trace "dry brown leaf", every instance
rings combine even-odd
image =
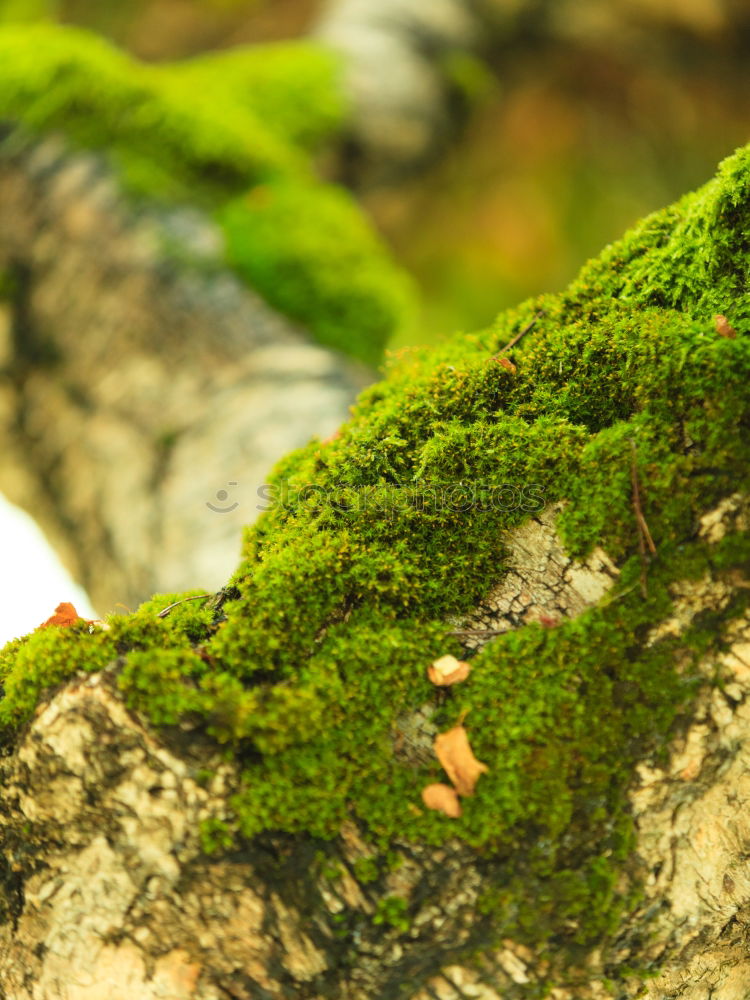
[[[736,331],[727,320],[726,316],[718,313],[714,318],[716,332],[720,335],[726,338],[732,339],[736,339]]]
[[[57,607],[54,614],[43,623],[37,627],[39,629],[54,626],[60,626],[69,627],[75,624],[82,619],[72,604],[68,602],[61,602]]]
[[[78,613],[72,603],[68,602],[61,602],[57,607],[54,614],[39,626],[38,625],[36,630],[53,626],[62,627],[71,627],[75,625],[79,622],[86,622],[89,626],[89,632],[93,632],[97,628],[104,630],[109,630],[112,626],[101,620],[91,620],[82,618]]]
[[[427,808],[439,811],[452,818],[459,818],[462,812],[457,793],[454,788],[442,783],[436,783],[426,786],[422,791],[422,801]]]
[[[427,671],[428,678],[435,686],[449,686],[464,680],[470,675],[471,667],[467,662],[461,661],[451,655],[445,655],[432,663]]]
[[[466,729],[462,726],[457,726],[447,732],[437,736],[434,742],[434,752],[460,796],[473,796],[476,783],[482,773],[488,773],[489,767],[476,759],[470,746]]]
[[[507,358],[503,357],[498,359],[500,364],[506,369],[514,374],[517,370],[516,365]]]

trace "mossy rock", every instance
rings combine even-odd
[[[16,123],[28,134],[58,132],[79,147],[104,151],[118,171],[127,190],[136,196],[191,203],[212,212],[226,231],[229,262],[275,307],[302,323],[320,342],[376,365],[390,336],[410,326],[416,302],[414,285],[394,261],[355,202],[344,190],[316,179],[312,161],[342,125],[347,111],[336,56],[313,43],[300,42],[240,48],[171,65],[142,64],[88,31],[49,25],[0,27],[0,121]]]
[[[741,568],[750,554],[747,535],[735,534],[712,546],[696,530],[700,517],[723,497],[750,489],[750,307],[747,295],[750,148],[723,162],[716,178],[695,194],[648,218],[586,267],[566,292],[537,299],[501,316],[491,328],[398,358],[387,379],[365,391],[351,420],[333,441],[312,443],[279,463],[267,496],[269,511],[247,532],[243,561],[220,601],[189,601],[162,620],[154,615],[176,595],[155,599],[105,633],[46,630],[11,644],[0,657],[5,694],[0,714],[10,740],[49,685],[120,657],[119,682],[126,702],[159,725],[187,718],[227,747],[242,768],[242,786],[232,800],[234,834],[249,837],[271,829],[331,838],[349,816],[386,855],[394,839],[435,846],[457,837],[484,858],[483,912],[488,940],[511,934],[536,943],[555,937],[573,947],[601,940],[633,900],[615,889],[633,842],[626,794],[638,760],[657,759],[702,682],[697,662],[719,650],[721,622],[742,610],[749,592],[741,589],[719,616],[698,615],[683,633],[648,641],[649,629],[670,615],[673,583]],[[521,504],[509,510],[493,502],[494,492],[508,486],[565,508],[558,525],[570,555],[581,559],[600,546],[621,569],[613,592],[583,613],[552,628],[534,622],[497,636],[472,658],[472,676],[444,697],[428,682],[424,669],[437,655],[463,653],[452,623],[477,607],[506,566],[505,534],[532,516]],[[490,767],[457,820],[421,808],[420,790],[442,776],[437,762],[406,766],[393,751],[397,721],[429,704],[439,731],[465,719],[475,754]],[[657,554],[645,575],[631,492],[634,472],[642,484],[644,509]],[[725,314],[737,333],[733,339],[717,333],[716,313]],[[406,928],[409,914],[400,904],[382,918]],[[449,486],[452,501],[414,503],[412,494],[431,498]],[[226,843],[224,831],[206,830],[206,846]],[[535,319],[535,325],[515,347],[502,349]]]

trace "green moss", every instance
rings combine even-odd
[[[745,328],[750,317],[750,303],[747,296],[747,237],[750,208],[750,147],[745,147],[722,162],[715,178],[698,191],[688,195],[671,207],[646,218],[622,240],[609,247],[601,256],[586,267],[566,297],[574,308],[587,301],[612,297],[637,306],[648,305],[681,310],[696,316],[708,317],[713,313],[724,313],[739,330]]]
[[[312,43],[244,47],[172,65],[144,65],[86,31],[47,25],[0,28],[0,120],[15,121],[30,133],[58,131],[78,146],[106,151],[130,191],[146,197],[190,202],[213,212],[225,228],[230,262],[274,306],[300,322],[320,341],[375,364],[389,335],[409,324],[415,290],[395,265],[354,201],[342,189],[315,181],[311,158],[342,124],[345,112],[336,57]]]
[[[376,859],[371,857],[361,857],[357,858],[353,866],[353,870],[358,882],[362,884],[366,884],[374,882],[380,877],[380,870]]]
[[[263,45],[250,50],[246,47],[205,55],[178,64],[167,70],[184,86],[207,97],[215,107],[222,107],[228,96],[281,139],[297,147],[314,151],[340,127],[346,112],[343,88],[339,85],[339,65],[332,53],[308,42],[298,41]]]
[[[250,285],[262,291],[269,302],[304,324],[308,325],[319,341],[374,365],[378,363],[391,332],[407,323],[414,292],[407,278],[397,279],[383,247],[363,217],[354,199],[341,189],[326,185],[283,180],[256,187],[247,195],[228,204],[220,215],[226,235],[229,260]]]
[[[96,36],[78,29],[38,25],[31,27],[9,27],[0,31],[0,118],[19,121],[34,131],[60,130],[80,146],[106,149],[128,178],[142,190],[162,196],[199,198],[210,202],[279,171],[300,168],[293,149],[267,130],[251,113],[230,100],[220,113],[211,98],[180,85],[179,78],[156,67],[141,64]]]
[[[199,643],[208,637],[214,617],[214,610],[210,601],[203,599],[205,592],[197,589],[185,592],[155,595],[139,607],[139,611],[142,615],[155,616],[163,615],[164,625],[173,640],[180,642],[186,640],[193,644]]]
[[[391,895],[379,900],[373,920],[374,925],[386,924],[401,933],[405,933],[409,930],[410,922],[407,912],[408,908],[408,901],[402,897]]]
[[[634,842],[626,797],[636,761],[658,758],[696,691],[698,659],[719,652],[722,625],[748,601],[744,591],[723,613],[697,617],[683,636],[645,643],[648,626],[670,614],[670,582],[740,568],[748,558],[746,538],[730,538],[712,550],[697,535],[698,518],[722,496],[750,488],[750,323],[745,315],[750,159],[742,150],[706,188],[646,222],[590,264],[566,294],[541,298],[499,318],[494,328],[402,357],[384,382],[367,390],[340,436],[326,444],[316,442],[283,460],[275,471],[273,508],[247,533],[243,560],[233,579],[233,596],[192,635],[149,631],[143,609],[135,616],[141,651],[128,649],[120,680],[142,711],[163,722],[190,710],[205,730],[233,748],[243,775],[229,826],[246,837],[271,829],[333,837],[345,819],[355,818],[378,849],[372,870],[383,871],[393,840],[438,845],[455,836],[477,850],[483,867],[483,943],[511,933],[534,942],[563,941],[574,951],[608,935],[637,896],[637,884],[623,894],[619,877]],[[471,678],[441,697],[427,681],[424,668],[436,655],[461,652],[447,620],[472,608],[504,571],[503,533],[548,502],[567,501],[560,523],[567,546],[578,556],[601,544],[622,567],[618,586],[599,606],[550,630],[532,624],[495,638],[474,658]],[[490,768],[457,821],[420,808],[420,789],[443,776],[438,765],[409,768],[395,754],[401,717],[429,703],[441,731],[465,718],[474,751]],[[24,717],[41,688],[87,663],[86,635],[42,662],[25,652],[37,637],[4,653],[6,722]],[[656,552],[644,597],[630,482],[634,459]],[[494,356],[542,308],[537,326],[512,351],[515,373]],[[739,334],[733,341],[716,334],[713,312],[727,313]]]
[[[204,852],[209,855],[229,849],[233,846],[235,839],[235,832],[229,823],[218,818],[211,817],[201,821],[201,845]]]

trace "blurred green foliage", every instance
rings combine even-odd
[[[319,340],[374,365],[379,361],[386,342],[386,332],[406,327],[414,299],[410,279],[394,275],[385,247],[365,220],[351,195],[335,187],[278,180],[254,188],[249,194],[227,204],[221,213],[230,261],[253,287],[264,289],[267,300],[304,324],[310,316],[316,316],[316,334]]]
[[[35,133],[59,131],[78,146],[106,151],[131,191],[141,195],[200,204],[227,225],[230,262],[277,308],[298,320],[319,340],[374,365],[390,335],[408,325],[413,311],[413,289],[353,199],[340,188],[316,180],[310,159],[342,120],[345,108],[339,85],[339,69],[334,56],[307,42],[244,48],[178,64],[144,65],[102,39],[82,30],[48,25],[19,26],[0,29],[0,117]]]
[[[546,29],[544,11],[560,5],[540,3],[527,36],[488,47],[486,63],[459,49],[443,56],[444,69],[474,108],[468,130],[443,160],[397,188],[365,192],[359,199],[422,290],[422,310],[417,324],[403,323],[391,341],[395,346],[437,339],[458,328],[469,329],[488,324],[499,309],[545,289],[563,287],[585,259],[637,219],[705,180],[717,160],[748,140],[750,68],[743,50],[740,8],[717,0],[655,0],[649,4],[581,0],[563,5],[572,23]],[[172,59],[251,40],[286,37],[306,31],[321,5],[320,0],[140,0],[125,4],[111,0],[0,0],[0,18],[48,16],[93,28],[148,59]],[[256,47],[250,61],[243,49],[200,55],[181,65],[182,79],[194,83],[196,97],[211,94],[214,107],[245,101],[268,135],[282,136],[308,155],[335,120],[338,92],[322,86],[309,54],[294,61],[292,45],[287,62],[271,47]]]
[[[0,24],[7,23],[15,23],[32,22],[40,20],[57,18],[59,11],[59,3],[55,0],[0,0]]]

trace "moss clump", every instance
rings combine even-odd
[[[340,188],[315,181],[310,158],[342,123],[345,109],[334,55],[310,43],[242,48],[173,65],[154,66],[140,63],[96,36],[81,30],[44,25],[0,27],[0,120],[16,122],[32,133],[58,131],[80,147],[105,150],[129,189],[140,195],[196,203],[213,212],[226,228],[231,263],[275,306],[301,322],[323,342],[371,363],[377,361],[388,337],[409,322],[414,292],[355,204]]]
[[[105,149],[128,178],[146,193],[210,202],[277,172],[301,167],[292,147],[267,130],[259,120],[232,100],[219,112],[213,101],[180,85],[179,77],[158,67],[140,64],[99,37],[78,29],[36,25],[32,27],[10,27],[0,30],[0,118],[19,122],[34,131],[60,131],[81,147]]]
[[[9,645],[14,655],[9,656],[7,646],[0,660],[0,674],[4,695],[0,705],[0,724],[7,726],[19,725],[30,717],[42,691],[80,673],[91,673],[102,669],[128,650],[159,645],[169,645],[169,631],[163,623],[149,614],[137,614],[113,618],[109,630],[93,629],[84,621],[70,627],[47,627]]]
[[[377,925],[384,924],[393,928],[402,933],[406,933],[411,925],[407,914],[408,908],[408,901],[402,897],[391,895],[380,900],[373,918],[373,923]]]
[[[183,86],[201,94],[217,108],[223,107],[228,99],[262,123],[265,129],[297,148],[314,152],[341,126],[346,110],[343,93],[339,85],[338,65],[330,52],[307,42],[286,42],[252,48],[243,47],[206,55],[182,62],[165,69]]]
[[[397,281],[385,252],[351,196],[338,188],[282,180],[255,187],[249,194],[228,204],[221,214],[227,242],[229,260],[253,287],[264,289],[270,302],[304,324],[310,316],[316,316],[316,336],[321,342],[375,365],[381,357],[390,332],[407,322],[413,292],[406,277]],[[342,276],[346,276],[346,291],[342,292]]]
[[[750,325],[745,317],[750,158],[741,150],[706,188],[644,224],[590,265],[564,295],[541,298],[499,318],[494,328],[402,357],[386,381],[367,390],[338,439],[315,443],[281,461],[274,476],[274,507],[249,531],[233,594],[190,655],[130,654],[126,677],[143,711],[163,716],[173,687],[177,717],[185,683],[198,684],[202,724],[234,746],[244,779],[233,801],[234,829],[248,836],[271,829],[333,837],[346,817],[354,816],[384,853],[374,863],[378,872],[394,837],[438,845],[454,835],[476,848],[484,867],[486,938],[511,932],[538,942],[554,935],[576,948],[610,931],[629,900],[614,890],[621,864],[631,848],[632,832],[626,801],[634,763],[658,754],[695,691],[697,659],[718,649],[721,619],[697,620],[683,636],[646,644],[647,627],[669,614],[671,581],[742,566],[748,555],[746,539],[732,538],[713,551],[696,535],[697,520],[720,496],[750,488]],[[446,620],[473,607],[504,570],[502,533],[547,502],[569,501],[560,523],[569,549],[578,556],[601,544],[623,568],[617,594],[576,619],[549,630],[534,624],[495,639],[475,658],[470,679],[440,699],[425,677],[425,667],[436,655],[461,652]],[[400,717],[432,701],[440,730],[465,717],[473,748],[489,768],[460,819],[451,821],[420,808],[419,789],[441,776],[437,765],[409,769],[394,753]],[[644,598],[629,480],[634,444],[648,522],[658,549]],[[512,351],[515,372],[499,364],[494,354],[541,308],[536,328]],[[739,332],[733,341],[717,335],[712,313],[725,312]],[[9,689],[4,719],[22,718],[30,706]],[[13,674],[24,647],[6,654]],[[660,252],[680,233],[679,253]]]

